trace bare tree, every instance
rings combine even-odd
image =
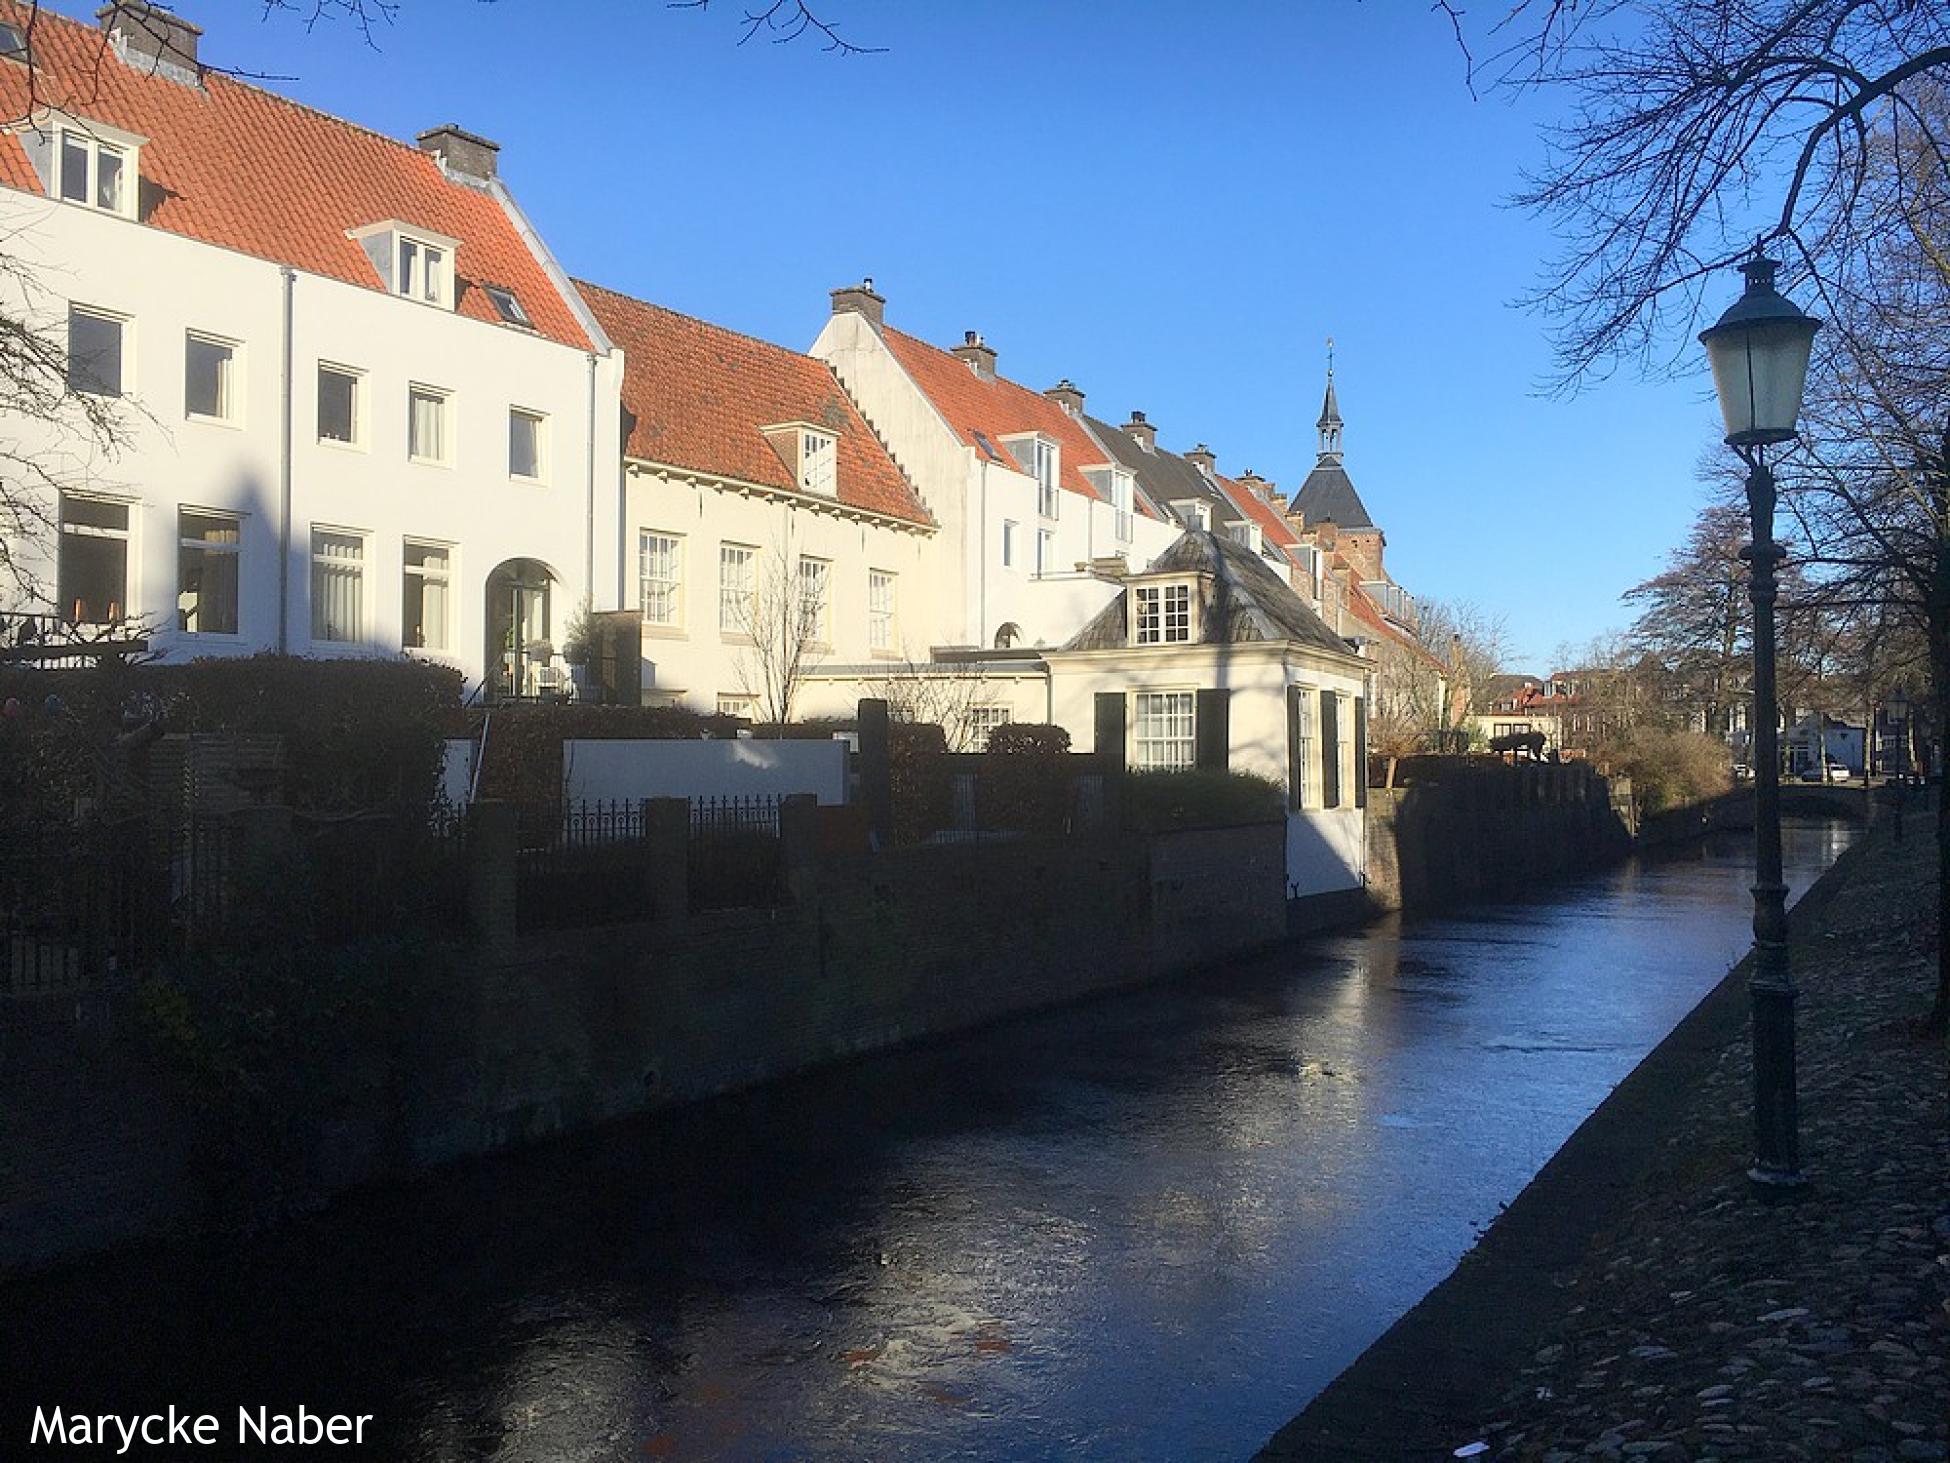
[[[742,646],[734,664],[742,689],[756,701],[762,722],[780,728],[791,720],[806,677],[825,658],[830,589],[823,576],[808,572],[804,562],[795,563],[781,547],[766,554],[742,626],[750,641]]]
[[[991,686],[981,663],[962,664],[909,661],[890,666],[885,675],[870,685],[869,694],[888,701],[891,719],[904,722],[933,724],[942,727],[950,752],[982,751],[976,716],[977,709],[990,705]]]
[[[1508,658],[1508,630],[1504,617],[1490,613],[1469,602],[1449,603],[1431,600],[1421,603],[1418,636],[1425,649],[1448,667],[1445,696],[1433,724],[1447,734],[1469,726],[1471,718],[1487,709],[1491,682]]]

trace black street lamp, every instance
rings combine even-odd
[[[1748,466],[1746,485],[1753,541],[1740,555],[1750,563],[1750,597],[1754,611],[1753,756],[1756,806],[1753,973],[1750,982],[1755,1099],[1755,1160],[1748,1177],[1768,1192],[1796,1188],[1806,1182],[1799,1163],[1794,1037],[1795,990],[1789,965],[1781,848],[1775,642],[1776,569],[1785,552],[1772,539],[1777,486],[1765,459],[1765,448],[1794,441],[1813,338],[1820,325],[1774,289],[1777,262],[1758,255],[1742,265],[1746,292],[1700,338],[1707,351],[1730,445]]]

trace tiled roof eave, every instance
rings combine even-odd
[[[630,468],[654,473],[710,489],[760,497],[857,521],[879,523],[899,530],[929,534],[938,531],[938,524],[930,520],[918,520],[796,490],[712,473],[703,469],[659,461],[634,454],[625,454],[625,465]]]

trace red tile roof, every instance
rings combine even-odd
[[[1276,548],[1282,549],[1300,542],[1281,513],[1244,483],[1213,473],[1216,483],[1238,509],[1261,528],[1264,539]]]
[[[200,89],[119,61],[97,28],[10,0],[0,0],[0,19],[27,28],[35,64],[32,98],[27,67],[0,62],[0,117],[20,119],[34,106],[48,106],[148,138],[139,155],[145,225],[374,290],[383,286],[368,256],[345,231],[393,219],[456,239],[456,312],[492,323],[500,318],[478,284],[496,284],[513,291],[541,336],[583,349],[591,345],[568,302],[554,286],[498,201],[480,189],[447,180],[434,158],[422,151],[218,73],[206,72]],[[0,186],[46,195],[17,134],[0,136]]]
[[[881,333],[897,360],[964,442],[1005,467],[1018,467],[1001,439],[1019,433],[1040,432],[1059,443],[1059,482],[1064,489],[1092,499],[1102,499],[1081,470],[1111,461],[1079,422],[1049,398],[1004,378],[981,378],[956,356],[889,327]],[[978,434],[989,443],[986,450]]]
[[[799,420],[821,427],[837,436],[837,492],[841,504],[926,525],[933,521],[911,484],[858,412],[828,366],[814,358],[578,280],[577,287],[606,333],[625,353],[624,405],[632,417],[626,453],[638,459],[791,492],[801,492],[795,475],[760,429]]]

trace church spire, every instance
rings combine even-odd
[[[1321,414],[1317,421],[1319,463],[1340,463],[1342,452],[1342,435],[1343,421],[1338,408],[1334,377],[1334,341],[1331,336],[1327,340],[1327,367],[1325,392]]]

